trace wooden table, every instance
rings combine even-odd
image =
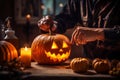
[[[32,62],[31,64],[31,68],[30,68],[24,71],[27,71],[31,73],[31,74],[23,76],[23,80],[120,80],[119,78],[106,74],[98,74],[93,70],[87,70],[89,71],[83,74],[84,73],[77,73],[73,72],[73,71],[69,66],[69,64],[65,63],[66,64],[56,65],[40,65],[35,62]]]

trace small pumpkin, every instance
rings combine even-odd
[[[96,58],[92,61],[92,65],[93,67],[95,63],[101,61],[101,59],[100,58]]]
[[[60,34],[40,34],[42,35],[38,35],[33,41],[31,47],[32,56],[34,60],[40,64],[58,64],[63,62],[67,60],[69,57],[71,50],[70,40],[64,35]]]
[[[108,73],[111,68],[111,64],[109,60],[105,59],[101,59],[97,58],[98,59],[93,60],[93,66],[94,70],[98,73]]]
[[[71,60],[70,65],[71,69],[75,72],[86,72],[89,68],[89,60],[86,58],[75,58]]]
[[[5,62],[9,62],[14,59],[17,58],[18,58],[18,54],[16,49],[10,42],[4,41],[0,41],[0,64],[3,64]]]

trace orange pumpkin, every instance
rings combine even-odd
[[[14,59],[17,58],[18,58],[18,54],[16,49],[10,42],[4,41],[0,41],[0,64],[3,64],[5,62],[9,62]]]
[[[70,62],[70,66],[73,71],[76,72],[86,72],[89,68],[89,60],[86,58],[76,58],[72,59],[72,61]]]
[[[98,59],[93,60],[93,66],[94,70],[98,73],[108,73],[111,68],[111,64],[109,60],[105,59],[100,59],[96,58]]]
[[[99,61],[101,61],[101,59],[100,58],[96,58],[92,61],[92,65],[93,67],[95,63]]]
[[[38,35],[33,41],[31,47],[32,56],[35,61],[36,61],[40,64],[58,64],[67,60],[69,57],[71,51],[71,47],[69,39],[65,36],[61,34],[52,34],[54,35],[48,34],[40,34],[42,35]]]

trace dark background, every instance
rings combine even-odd
[[[15,34],[18,38],[20,43],[20,47],[25,46],[23,45],[27,43],[31,45],[31,43],[35,36],[36,37],[39,33],[40,35],[40,31],[38,27],[37,28],[37,23],[35,24],[30,24],[29,27],[29,31],[28,29],[29,33],[29,43],[26,38],[27,34],[26,36],[27,32],[26,34],[26,28],[27,24],[25,21],[25,24],[18,24],[16,23],[14,15],[15,15],[14,6],[15,8],[14,3],[15,0],[0,0],[0,19],[2,22],[3,24],[5,20],[7,17],[12,17],[11,24],[12,29],[15,30]]]
[[[13,30],[15,30],[15,35],[18,37],[19,41],[19,47],[23,47],[26,43],[30,45],[28,46],[31,46],[31,44],[34,38],[41,33],[37,25],[37,23],[35,24],[30,24],[28,32],[29,32],[29,36],[27,36],[26,29],[27,24],[26,23],[24,24],[18,24],[16,23],[14,15],[15,15],[14,10],[15,6],[14,5],[14,1],[16,0],[0,0],[0,19],[3,23],[7,16],[8,18],[8,16],[12,17],[12,25],[11,25]],[[83,54],[82,46],[78,46],[72,45],[72,50],[70,58],[82,56]],[[71,38],[71,33],[72,35],[73,30],[69,30],[64,34],[67,36],[70,38]]]

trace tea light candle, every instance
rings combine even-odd
[[[26,48],[21,48],[20,53],[20,55],[21,59],[20,57],[21,63],[24,65],[22,66],[29,68],[27,67],[31,67],[31,48],[30,48],[24,47]]]

